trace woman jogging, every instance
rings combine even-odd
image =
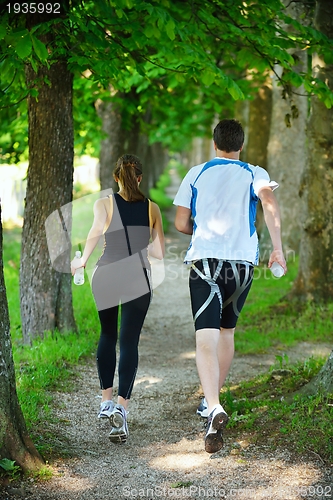
[[[113,175],[119,189],[117,193],[96,201],[94,207],[94,218],[81,259],[74,258],[71,264],[71,271],[74,276],[77,268],[84,267],[102,235],[104,234],[104,248],[95,268],[92,279],[92,289],[101,325],[101,332],[97,352],[97,365],[102,393],[102,400],[98,418],[110,418],[111,428],[109,438],[113,443],[125,442],[128,436],[127,410],[134,383],[138,365],[138,344],[141,331],[152,298],[151,271],[148,255],[160,259],[164,257],[164,238],[160,208],[144,196],[139,187],[142,177],[142,165],[140,159],[133,155],[125,154],[118,160]],[[116,366],[116,346],[118,335],[118,311],[121,303],[121,313],[119,339],[120,351],[118,369],[119,381],[117,405],[112,401],[113,393],[113,384]]]

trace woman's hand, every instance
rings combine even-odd
[[[76,270],[82,267],[85,267],[81,256],[81,258],[74,257],[74,258],[71,262],[71,273],[73,277],[74,275]]]

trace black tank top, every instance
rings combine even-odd
[[[147,249],[150,237],[149,210],[149,203],[146,197],[143,201],[133,202],[129,202],[123,199],[118,193],[113,195],[113,212],[111,222],[104,235],[105,240],[104,245],[104,250],[97,264],[103,265],[119,261],[131,255],[138,253],[142,256],[142,263],[145,268],[150,268],[150,264],[148,260],[148,253]]]

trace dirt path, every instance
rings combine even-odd
[[[99,402],[98,382],[94,359],[82,368],[74,393],[55,393],[55,413],[61,424],[51,428],[59,444],[65,448],[73,458],[59,460],[52,464],[54,475],[52,479],[43,483],[30,480],[0,492],[0,499],[55,500],[91,500],[177,498],[276,499],[333,498],[332,468],[324,465],[317,455],[297,456],[284,447],[250,443],[243,435],[236,442],[226,431],[225,446],[219,453],[212,455],[206,453],[203,446],[204,428],[202,420],[195,413],[201,394],[195,363],[193,326],[190,310],[187,279],[188,273],[179,255],[187,246],[189,239],[177,233],[171,225],[167,240],[166,278],[154,293],[154,298],[145,323],[140,343],[140,362],[128,419],[130,434],[127,444],[117,446],[108,441],[109,424],[96,419]],[[236,383],[267,369],[275,362],[275,352],[262,356],[235,356],[228,382]],[[287,352],[290,360],[304,359],[314,354],[330,354],[330,346],[314,346],[305,343]],[[171,197],[176,186],[170,186]]]

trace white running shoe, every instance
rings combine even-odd
[[[197,409],[196,413],[202,417],[203,418],[208,418],[209,413],[208,412],[208,406],[207,402],[205,398],[202,398],[201,402]]]
[[[100,406],[100,410],[98,416],[99,419],[103,419],[110,418],[111,415],[115,405],[114,406],[114,402],[110,400],[105,400],[107,401],[103,401]]]
[[[114,443],[125,443],[129,434],[127,422],[127,413],[125,409],[121,404],[116,404],[111,414],[110,418],[110,422],[112,427],[109,436],[110,441]]]
[[[209,453],[214,453],[220,450],[223,446],[223,441],[222,432],[226,425],[228,421],[228,416],[221,405],[216,405],[208,417],[207,426],[207,430],[205,438],[205,451]]]

